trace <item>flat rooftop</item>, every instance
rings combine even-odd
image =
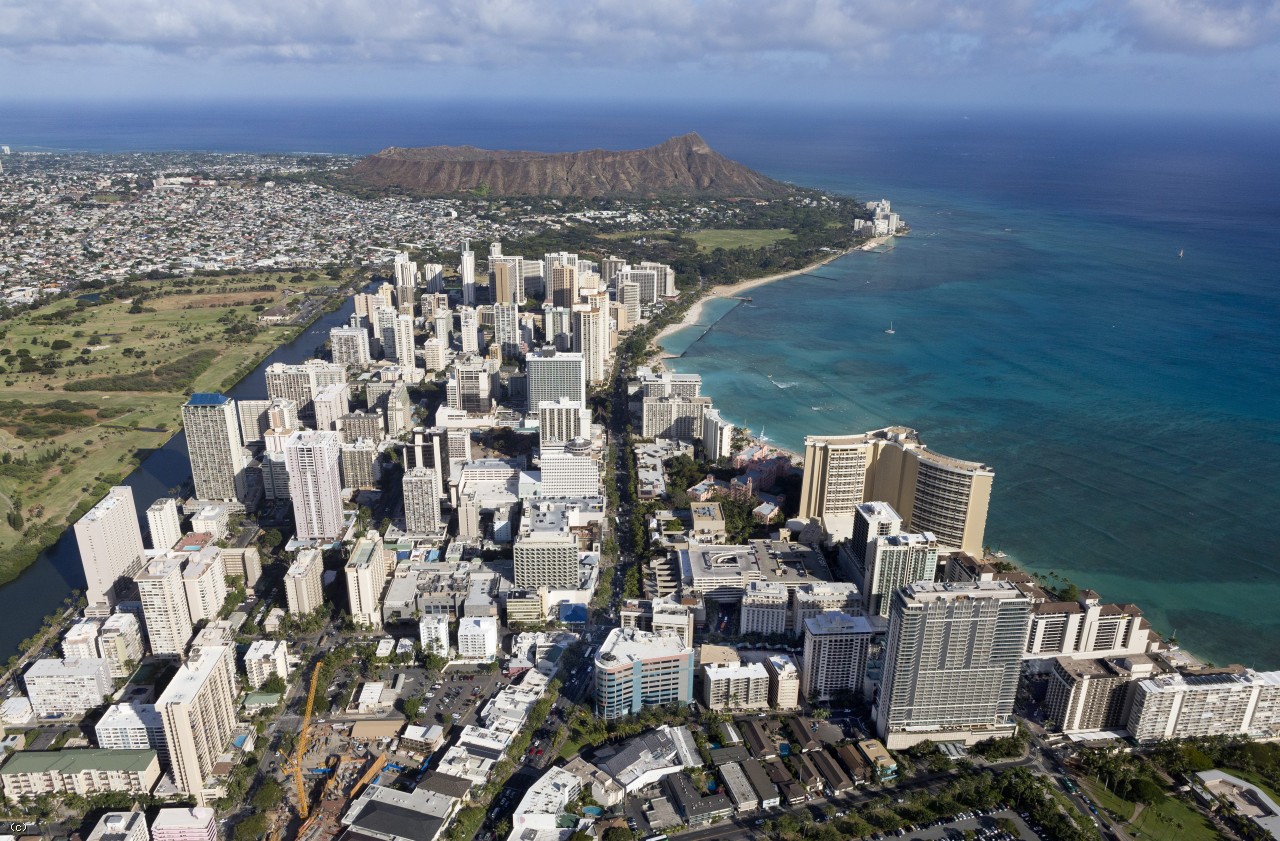
[[[623,663],[634,663],[655,658],[673,656],[692,652],[692,649],[684,645],[679,638],[671,634],[656,634],[635,628],[614,628],[601,645],[595,659],[598,665],[607,668],[613,668]]]
[[[156,703],[157,708],[171,704],[190,703],[204,686],[227,652],[227,646],[201,646],[196,652],[179,670]]]

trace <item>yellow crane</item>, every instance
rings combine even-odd
[[[296,746],[293,764],[293,773],[298,804],[298,815],[304,821],[308,816],[310,807],[303,775],[304,771],[303,765],[306,752],[310,726],[316,692],[320,675],[321,666],[318,662],[313,669],[307,700]]]
[[[376,758],[360,778],[356,782],[350,790],[350,797],[354,799],[358,796],[365,786],[375,779],[387,762],[387,756],[384,752]]]

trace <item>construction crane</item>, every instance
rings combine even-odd
[[[316,692],[320,676],[321,664],[317,663],[313,669],[307,700],[296,746],[292,769],[298,801],[298,816],[305,821],[309,813],[309,799],[307,795],[303,775],[304,771],[303,764],[306,752],[310,726]]]
[[[357,797],[364,787],[375,779],[387,762],[387,755],[383,753],[373,761],[369,767],[351,788],[350,793],[351,799]]]

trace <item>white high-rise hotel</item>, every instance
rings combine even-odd
[[[171,498],[160,498],[151,504],[146,513],[152,549],[162,551],[172,548],[182,536],[181,519],[178,510],[178,500]]]
[[[289,488],[294,510],[297,537],[302,540],[334,540],[341,536],[343,529],[343,511],[341,493],[340,460],[340,438],[336,432],[299,431],[290,436],[285,446],[286,466],[289,478]]]
[[[462,305],[470,307],[476,305],[475,262],[475,253],[469,249],[469,242],[465,242],[461,251],[459,271],[462,288]]]
[[[133,576],[142,567],[144,549],[137,515],[135,510],[132,489],[126,486],[116,486],[74,525],[74,530],[87,583],[86,594],[89,606],[105,613],[117,602],[117,584]]]
[[[244,471],[246,467],[235,402],[221,393],[197,393],[192,395],[182,409],[183,422],[196,496],[200,500],[245,501],[246,491]]]
[[[799,517],[803,519],[820,518],[829,534],[842,539],[850,538],[858,506],[869,501],[884,501],[904,516],[909,531],[916,533],[930,532],[936,536],[939,546],[959,549],[974,556],[982,554],[984,532],[994,471],[984,464],[947,457],[925,447],[915,430],[904,427],[889,427],[854,436],[807,436]]]
[[[441,522],[439,496],[437,490],[439,482],[434,468],[416,467],[404,473],[402,484],[405,516],[405,530],[411,534],[434,534],[441,530]]]
[[[152,652],[156,655],[181,656],[193,632],[193,624],[182,574],[186,554],[171,553],[153,559],[135,578],[143,608],[143,614]]]
[[[1030,618],[1031,601],[1006,580],[962,583],[917,582],[897,590],[892,597],[881,692],[875,710],[878,732],[890,750],[909,747],[922,741],[961,741],[970,745],[987,738],[1005,736],[1014,733],[1013,708]]]
[[[196,649],[190,660],[183,665],[156,702],[155,709],[162,719],[173,779],[179,790],[195,796],[200,805],[206,803],[206,783],[210,780],[216,760],[226,748],[236,723],[235,704],[237,692],[235,677],[235,655],[233,646],[207,646]]]
[[[586,406],[586,371],[582,353],[558,351],[550,347],[545,347],[529,355],[526,360],[527,384],[530,410],[536,410],[545,402],[557,402],[564,399]]]

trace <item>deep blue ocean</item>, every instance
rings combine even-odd
[[[695,129],[716,149],[774,177],[866,198],[889,198],[913,229],[887,254],[853,254],[810,275],[754,289],[752,304],[716,303],[707,308],[707,323],[671,337],[667,348],[686,352],[674,367],[703,374],[706,392],[728,417],[796,450],[806,434],[858,432],[892,423],[913,426],[939,452],[990,463],[997,471],[986,541],[1034,571],[1059,574],[1114,601],[1138,603],[1155,627],[1207,659],[1280,669],[1280,537],[1271,521],[1280,503],[1280,123],[1062,114],[760,109],[468,102],[423,103],[136,106],[78,108],[0,105],[0,141],[19,149],[275,151],[366,153],[388,146],[455,144],[549,150],[638,147]]]

